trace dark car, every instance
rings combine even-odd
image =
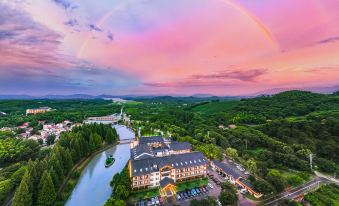
[[[193,194],[189,191],[187,191],[188,196],[191,197],[192,195]]]
[[[182,194],[185,196],[183,197],[188,198],[189,197],[187,193],[186,192]]]

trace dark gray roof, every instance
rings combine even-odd
[[[169,144],[170,149],[175,150],[173,151],[184,150],[191,150],[192,148],[191,144],[187,142],[183,142],[181,143],[177,142],[173,142]]]
[[[153,143],[157,142],[164,143],[164,141],[163,137],[159,136],[152,136],[150,137],[140,137],[139,140],[139,144],[144,144]]]
[[[132,174],[133,176],[137,176],[145,174],[148,174],[152,172],[159,171],[159,168],[161,168],[166,165],[169,165],[176,169],[181,168],[197,166],[205,165],[205,164],[209,163],[202,153],[198,152],[192,152],[190,153],[186,153],[180,154],[161,157],[156,157],[145,159],[132,159],[131,162],[131,166]]]
[[[160,182],[160,187],[163,188],[167,186],[169,184],[173,184],[174,186],[174,180],[170,178],[167,177],[163,178]]]
[[[249,188],[254,191],[254,185],[253,187],[252,183],[250,183],[247,179],[241,178],[238,180],[243,184],[247,186]]]
[[[153,152],[156,154],[158,152],[164,152],[168,151],[168,147],[163,147],[159,148],[153,148]]]
[[[133,159],[143,154],[150,154],[148,155],[147,156],[148,159],[149,157],[154,155],[152,148],[150,147],[146,144],[139,144],[141,145],[137,145],[135,148],[131,149],[131,156]]]
[[[219,168],[229,175],[233,176],[234,179],[239,179],[237,178],[241,177],[241,173],[240,175],[238,172],[231,168],[231,166],[225,164],[217,160],[213,160],[212,162]]]

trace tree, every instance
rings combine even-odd
[[[47,142],[46,140],[47,145],[51,145],[55,143],[54,142],[56,137],[55,135],[49,135],[47,138]]]
[[[117,186],[114,193],[115,194],[115,198],[116,197],[119,199],[123,199],[123,200],[127,198],[129,195],[129,191],[127,190],[125,185],[117,185]]]
[[[56,199],[56,194],[52,179],[50,174],[46,169],[43,174],[39,185],[38,198],[37,202],[38,206],[53,206]]]
[[[31,206],[32,204],[32,192],[30,186],[31,184],[29,175],[28,171],[26,171],[20,184],[15,193],[12,206]]]
[[[70,149],[66,149],[63,154],[64,163],[63,161],[65,175],[72,169],[73,163],[71,154],[69,150]]]
[[[111,144],[116,140],[117,134],[115,130],[116,129],[108,129],[107,134],[106,132],[105,140],[107,144]]]
[[[111,198],[107,200],[104,206],[126,206],[126,205],[125,201],[117,199]]]
[[[266,181],[261,179],[257,179],[253,184],[254,187],[256,191],[257,191],[265,195],[268,194],[272,193],[274,190],[274,189],[271,184],[270,184]]]
[[[217,203],[215,199],[209,196],[205,197],[207,198],[201,200],[193,199],[190,204],[190,206],[217,206]]]
[[[225,152],[227,153],[225,154],[233,159],[236,159],[238,156],[237,150],[233,148],[229,148],[231,147],[227,148]]]
[[[236,193],[233,192],[233,193],[229,191],[222,191],[219,196],[219,199],[222,205],[226,206],[227,205],[236,205],[238,200]]]
[[[256,162],[255,160],[251,158],[252,159],[247,160],[246,162],[246,166],[248,170],[252,173],[255,173],[257,171],[257,167]]]
[[[281,192],[285,189],[286,183],[282,176],[278,170],[272,169],[268,174],[266,178],[267,181],[271,183],[276,190],[277,192]]]

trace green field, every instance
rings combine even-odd
[[[216,114],[222,112],[228,112],[231,110],[241,102],[239,101],[236,100],[232,101],[213,101],[208,103],[193,107],[192,109],[194,112],[198,112],[204,114]]]

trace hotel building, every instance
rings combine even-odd
[[[195,178],[206,177],[207,173],[208,161],[201,152],[193,152],[190,143],[168,142],[166,144],[162,137],[159,136],[155,137],[141,137],[138,141],[138,145],[131,149],[131,159],[129,162],[129,169],[132,182],[132,189],[142,189],[160,187],[160,194],[165,197],[173,196],[176,192],[175,187],[175,183]]]

